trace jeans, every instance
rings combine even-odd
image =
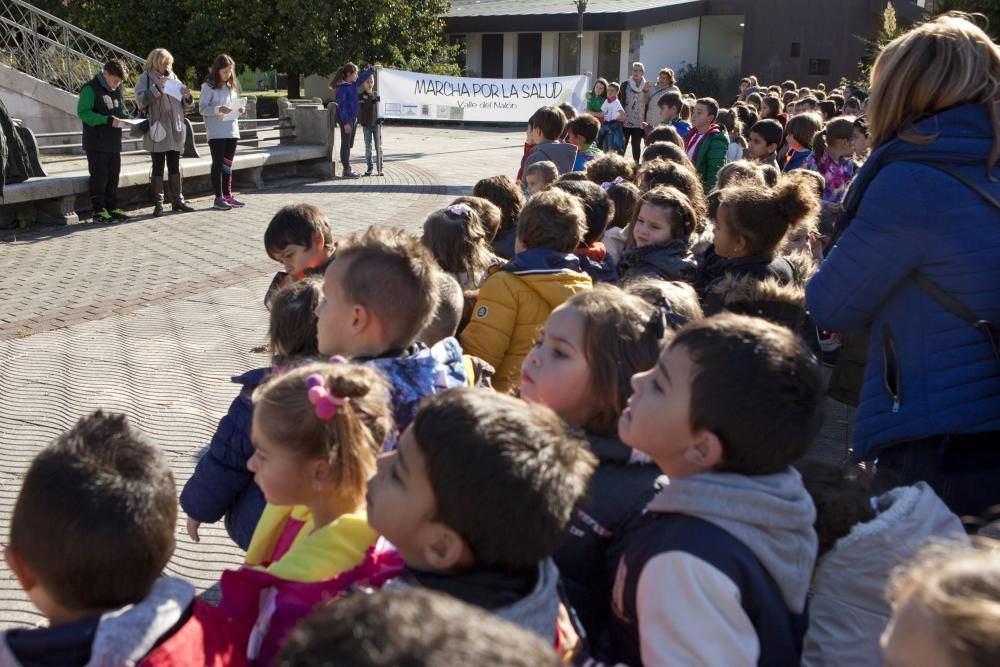
[[[1000,431],[973,434],[940,435],[888,446],[879,453],[873,485],[873,492],[882,493],[892,488],[924,481],[932,488],[953,513],[959,516],[979,517],[992,507],[1000,506]]]
[[[152,153],[152,173],[154,177],[163,178],[165,164],[169,174],[179,174],[179,165],[180,153],[177,151],[166,151],[164,152],[156,152]]]
[[[223,139],[209,139],[209,146],[212,158],[211,173],[211,178],[215,195],[218,198],[232,195],[232,166],[237,146],[237,138],[225,138]]]
[[[644,133],[641,128],[623,127],[624,137],[624,142],[623,149],[627,148],[631,140],[632,153],[634,161],[638,164],[640,160],[642,149],[642,141],[644,138]]]
[[[92,208],[95,213],[105,209],[113,210],[118,208],[117,192],[118,188],[121,163],[121,152],[109,152],[87,151],[88,170],[90,174],[89,192]]]
[[[340,124],[340,137],[341,141],[340,156],[341,162],[344,168],[348,169],[350,165],[350,154],[353,147],[355,137],[357,133],[357,119],[350,124],[351,130],[349,133],[345,133],[343,123]]]
[[[373,147],[375,128],[364,126],[362,127],[365,145],[365,153],[367,168],[369,171],[373,170],[374,165],[373,160]]]

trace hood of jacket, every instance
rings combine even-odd
[[[673,239],[665,242],[648,244],[640,247],[626,248],[623,252],[619,265],[619,273],[623,276],[632,271],[643,272],[638,268],[644,264],[653,269],[656,273],[669,279],[684,279],[693,277],[697,270],[698,265],[691,248],[690,240]]]
[[[107,612],[101,616],[91,644],[90,660],[80,667],[111,667],[136,664],[154,648],[162,637],[170,631],[184,616],[195,599],[195,588],[190,584],[174,577],[159,577],[146,598],[137,604]],[[68,639],[63,631],[67,626],[16,631],[20,637],[12,643],[28,645],[39,650],[37,654],[40,660],[49,646],[65,647]],[[0,667],[20,667],[37,663],[28,656],[18,657],[10,647],[11,640],[7,632],[0,637]]]
[[[816,513],[812,499],[806,491],[798,472],[790,468],[780,473],[752,476],[729,473],[703,473],[686,479],[672,480],[649,504],[648,511],[685,514],[708,521],[727,531],[751,550],[777,584],[789,609],[797,613],[803,610],[819,543],[813,527]]]
[[[515,258],[501,269],[517,276],[553,309],[567,300],[570,296],[592,284],[591,278],[582,271],[579,258],[571,254],[566,254],[552,250],[537,248],[523,251],[517,254]]]
[[[571,144],[552,142],[537,144],[531,155],[531,162],[542,160],[548,160],[553,162],[556,166],[560,174],[573,171],[574,166],[577,155],[577,148]]]
[[[230,377],[232,382],[241,385],[246,389],[252,390],[257,386],[261,384],[266,380],[272,369],[269,367],[263,367],[250,370],[240,375]]]
[[[732,312],[756,316],[785,326],[797,332],[802,326],[806,318],[804,286],[794,283],[783,284],[772,277],[761,280],[747,276],[727,275],[709,285],[709,292],[720,299],[723,309]]]

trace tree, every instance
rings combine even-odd
[[[1000,41],[1000,0],[934,0],[931,11],[934,16],[950,11],[959,11],[972,14],[982,14],[987,21],[978,20],[979,25],[984,28],[994,41]]]

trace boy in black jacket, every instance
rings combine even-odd
[[[83,147],[86,152],[90,177],[90,196],[93,212],[93,222],[106,223],[129,218],[118,205],[117,193],[121,163],[121,124],[119,119],[128,118],[123,99],[123,82],[127,76],[127,70],[120,61],[112,59],[105,63],[102,71],[81,88],[76,113],[83,123]]]

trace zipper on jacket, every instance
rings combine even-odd
[[[898,413],[900,409],[901,397],[901,371],[897,357],[895,344],[891,329],[885,323],[882,328],[883,374],[884,385],[893,400],[892,413]]]

